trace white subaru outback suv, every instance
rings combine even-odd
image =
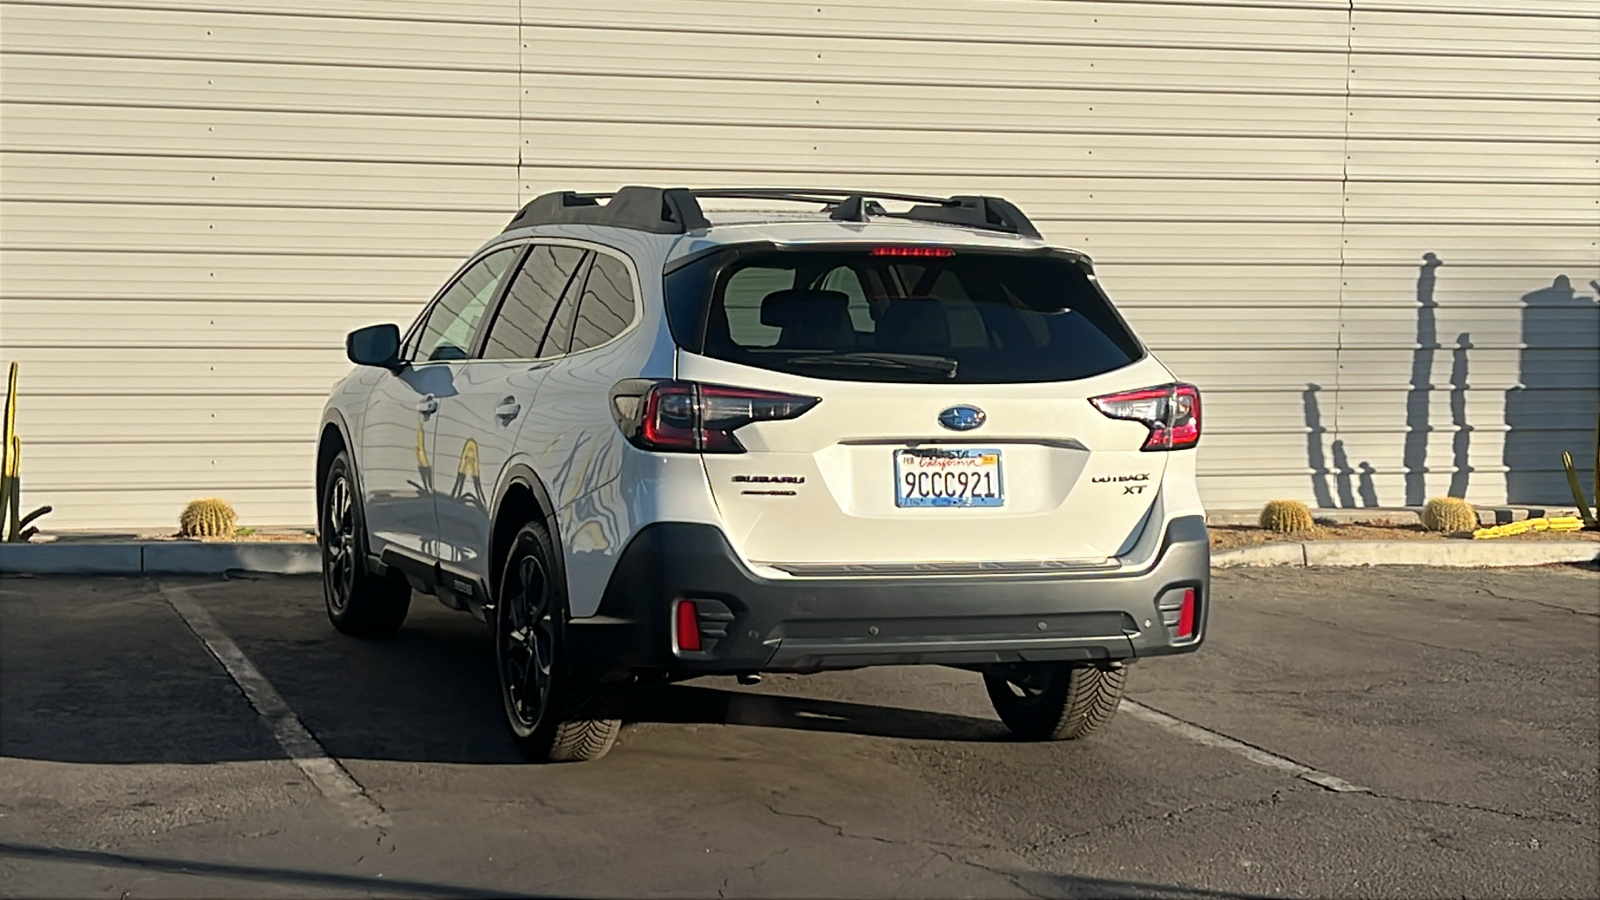
[[[618,690],[639,681],[916,664],[946,665],[982,673],[998,717],[1023,740],[1076,739],[1104,725],[1118,706],[1129,661],[1199,648],[1209,605],[1209,544],[1194,477],[1201,399],[1143,348],[1103,292],[1085,255],[1047,245],[1016,206],[995,197],[928,198],[883,193],[626,187],[610,195],[557,193],[538,196],[451,278],[404,335],[392,324],[351,333],[346,352],[358,367],[332,390],[321,428],[316,477],[327,614],[341,632],[380,636],[399,629],[415,589],[491,625],[505,718],[530,760],[595,759],[610,747],[620,724]],[[792,210],[705,214],[706,198]]]

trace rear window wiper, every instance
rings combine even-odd
[[[936,355],[886,352],[847,352],[822,355],[803,356],[790,358],[787,362],[796,365],[830,365],[867,368],[885,368],[912,371],[935,372],[949,378],[954,378],[958,367],[958,360]]]

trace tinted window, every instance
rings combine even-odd
[[[571,353],[603,344],[615,337],[633,321],[635,302],[632,278],[626,265],[618,258],[604,254],[597,254],[587,277],[573,330]]]
[[[577,312],[579,297],[585,277],[596,254],[592,252],[585,252],[584,258],[559,303],[552,322],[547,330],[547,334],[542,346],[542,357],[560,356],[568,352],[572,337],[573,323]]]
[[[786,251],[736,248],[678,269],[667,278],[669,314],[681,345],[713,357],[774,370],[832,379],[942,383],[1046,382],[1083,378],[1120,368],[1143,355],[1137,341],[1082,269],[1066,256],[955,250],[949,257],[872,256],[867,250]]]
[[[430,311],[417,339],[416,348],[411,358],[416,361],[467,359],[479,324],[506,271],[515,260],[521,248],[504,248],[490,254],[468,268],[444,293]]]
[[[535,359],[541,356],[540,348],[558,302],[580,271],[585,251],[576,248],[539,245],[533,249],[514,279],[496,317],[491,324],[482,356],[487,359]],[[558,355],[552,350],[542,355]]]

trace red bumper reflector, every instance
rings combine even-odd
[[[675,631],[677,647],[680,651],[693,652],[700,652],[702,648],[696,606],[692,600],[682,600],[677,603],[675,613]]]
[[[1196,594],[1195,589],[1191,588],[1185,590],[1181,603],[1179,619],[1176,631],[1176,637],[1180,639],[1188,639],[1193,637],[1195,628]]]

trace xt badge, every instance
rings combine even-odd
[[[1143,493],[1147,485],[1143,483],[1149,480],[1149,472],[1129,475],[1101,475],[1092,477],[1092,483],[1122,483],[1124,488],[1123,495],[1139,495]]]

